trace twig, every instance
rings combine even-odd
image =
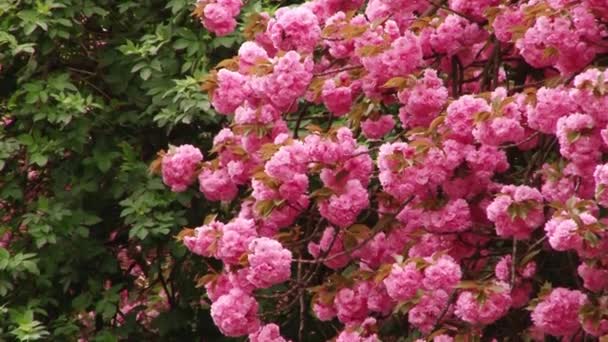
[[[329,75],[340,72],[354,70],[362,68],[363,66],[360,65],[358,66],[345,67],[341,69],[337,69],[323,72],[315,74],[313,75],[316,77],[324,76]]]
[[[516,266],[515,268],[516,263],[517,251],[517,240],[514,236],[513,241],[512,253],[511,268],[511,280],[510,285],[511,283],[511,289],[514,289],[515,285],[515,272]]]
[[[516,147],[523,144],[528,142],[532,140],[537,137],[540,133],[541,132],[536,131],[528,137],[518,142],[512,144],[502,145],[501,148],[507,148]]]
[[[299,318],[300,320],[299,324],[298,337],[298,341],[301,342],[303,341],[304,328],[305,324],[304,319],[304,297],[303,293],[299,293]],[[301,280],[302,266],[302,263],[298,263],[297,274],[298,280],[298,284]]]

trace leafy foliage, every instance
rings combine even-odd
[[[240,39],[238,35],[217,39],[200,27],[200,23],[190,15],[194,4],[186,0],[159,1],[61,0],[7,0],[0,3],[0,239],[0,340],[72,340],[81,335],[92,341],[169,339],[191,340],[196,336],[219,336],[209,318],[205,307],[198,304],[203,292],[193,286],[197,270],[206,270],[172,238],[184,225],[197,225],[210,209],[194,192],[167,197],[161,181],[149,175],[148,164],[159,150],[199,131],[199,145],[211,144],[209,132],[219,130],[219,120],[210,107],[207,95],[200,92],[198,81],[206,69],[234,51]],[[148,306],[156,303],[167,310],[158,313]],[[130,302],[137,303],[126,312],[118,311]],[[142,324],[142,315],[150,318]]]

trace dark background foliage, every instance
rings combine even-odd
[[[82,335],[93,341],[140,340],[220,341],[220,336],[210,319],[207,306],[199,304],[204,292],[195,286],[197,277],[205,273],[207,268],[199,258],[192,257],[174,237],[183,227],[200,225],[204,217],[215,210],[194,190],[177,195],[167,192],[158,176],[149,175],[148,166],[158,151],[172,144],[193,143],[206,152],[213,136],[222,126],[222,118],[214,114],[207,97],[199,89],[199,79],[218,61],[234,55],[242,39],[239,34],[218,38],[209,34],[191,14],[195,2],[190,0],[0,0],[0,118],[5,122],[0,127],[0,236],[11,237],[8,249],[0,248],[0,340],[73,340]],[[125,314],[120,311],[120,293],[127,289],[131,299],[145,298],[144,303]],[[148,311],[159,301],[168,301],[168,308],[146,323],[136,320],[138,313]],[[143,277],[130,275],[129,265],[121,267],[116,255],[122,250],[143,269]],[[244,9],[245,13],[273,5],[250,2]],[[168,299],[158,297],[166,290]]]

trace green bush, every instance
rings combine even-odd
[[[235,52],[242,39],[238,34],[214,39],[191,14],[195,3],[189,0],[35,0],[0,0],[0,146],[0,237],[5,248],[0,248],[0,340],[73,340],[82,335],[93,341],[110,341],[127,338],[135,340],[190,340],[202,336],[219,336],[209,318],[207,307],[198,304],[204,292],[194,286],[197,275],[204,273],[207,266],[191,256],[174,237],[184,226],[198,225],[212,210],[196,191],[168,196],[159,178],[149,174],[148,165],[156,156],[157,151],[198,137],[197,144],[203,149],[209,147],[212,135],[222,124],[211,108],[207,96],[199,90],[199,80],[209,67]],[[128,313],[120,312],[125,300],[137,304]],[[157,305],[164,306],[157,316],[153,311]],[[132,272],[135,264],[140,272]]]

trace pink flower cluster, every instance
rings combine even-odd
[[[564,288],[556,288],[535,307],[531,315],[534,324],[541,332],[554,336],[572,336],[580,327],[580,323],[578,319],[578,313],[587,300],[586,295],[577,290],[571,290]]]
[[[202,10],[202,14],[201,21],[205,27],[205,28],[219,36],[224,36],[234,31],[237,23],[235,18],[240,12],[241,6],[243,5],[241,0],[198,0],[197,4]]]
[[[197,175],[197,170],[203,159],[203,156],[199,149],[191,145],[183,145],[176,148],[172,148],[162,159],[162,172],[163,182],[170,187],[172,191],[179,192],[185,191],[195,180]]]
[[[603,68],[608,49],[606,0],[539,0],[503,2],[496,0],[450,0],[439,5],[424,1],[354,0],[314,0],[298,5],[278,8],[273,15],[262,13],[244,29],[251,39],[241,45],[236,58],[225,60],[202,81],[215,110],[229,122],[217,134],[204,162],[201,151],[187,144],[170,150],[161,161],[163,181],[173,191],[184,191],[198,180],[199,189],[207,201],[221,201],[223,222],[212,221],[182,234],[185,247],[200,257],[217,259],[223,268],[207,274],[205,287],[214,322],[226,336],[248,336],[253,341],[283,341],[297,336],[270,321],[266,307],[275,307],[285,318],[300,317],[307,298],[317,319],[341,324],[336,341],[363,341],[396,340],[399,336],[385,336],[395,318],[407,317],[410,329],[426,339],[441,342],[457,340],[464,334],[485,340],[509,338],[498,325],[517,317],[522,339],[547,335],[574,338],[580,329],[596,337],[608,333],[608,259],[608,229],[604,211],[608,206],[608,110],[608,71]],[[204,24],[219,35],[233,31],[241,1],[213,0],[199,8]],[[564,286],[550,291],[537,285],[547,282]],[[532,308],[531,320],[519,319],[525,307]],[[303,324],[314,329],[306,316]],[[563,270],[552,269],[558,261]]]

